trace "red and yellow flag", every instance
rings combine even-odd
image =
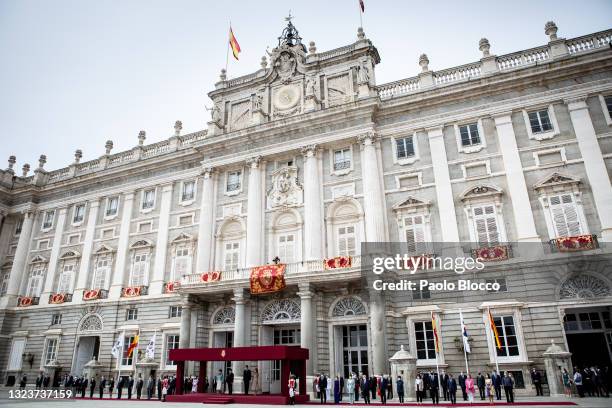
[[[502,346],[500,341],[499,334],[492,315],[489,308],[488,313],[489,321],[492,333],[493,333],[497,349],[501,350]]]
[[[241,51],[241,49],[230,25],[229,38],[229,44],[232,50],[233,55],[236,60],[239,60],[238,55]]]
[[[439,344],[438,327],[437,320],[433,311],[431,312],[432,326],[435,343],[435,349],[436,353],[439,353]]]
[[[139,335],[136,335],[130,344],[127,350],[127,357],[131,357],[135,348],[138,346],[139,339]]]

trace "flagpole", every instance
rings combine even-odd
[[[228,38],[227,41],[226,58],[226,62],[225,66],[226,76],[228,73],[228,66],[229,58],[230,42],[231,24],[231,19],[229,22]]]
[[[465,328],[461,308],[460,311],[460,316],[461,332],[462,340],[463,342]],[[467,352],[465,344],[463,344],[464,353],[464,357],[466,366],[466,374],[469,374],[469,368],[467,356]],[[468,340],[466,338],[465,342],[467,343]]]
[[[438,323],[438,319],[434,316],[433,310],[432,312],[432,320],[436,322],[435,323],[436,333],[440,334],[435,336],[436,347],[434,349],[436,357],[436,369],[437,373],[438,391],[438,397],[439,399],[441,395],[440,384],[440,375],[439,366],[438,355],[438,351],[440,347],[439,343],[440,343],[441,331],[440,333],[441,328]]]
[[[490,330],[494,346],[494,356],[497,374],[500,375],[500,373],[497,355],[497,346],[496,341],[494,337],[494,333],[492,327],[490,327]],[[492,316],[490,313],[490,308],[487,309],[487,314],[488,314],[487,318],[489,321],[489,326],[493,323],[491,318]]]

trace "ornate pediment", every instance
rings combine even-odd
[[[463,192],[460,197],[462,201],[484,197],[499,196],[503,195],[503,190],[497,186],[489,185],[476,185],[478,186],[473,186]]]
[[[47,262],[47,259],[39,255],[37,255],[31,259],[30,263],[34,264],[35,263],[43,263]]]
[[[190,235],[184,232],[181,232],[177,237],[172,240],[172,243],[174,243],[190,241],[194,240],[193,236]]]
[[[104,244],[102,244],[94,253],[97,255],[110,253],[114,252],[114,249]]]
[[[268,193],[268,208],[270,209],[283,206],[292,206],[301,204],[303,201],[303,190],[298,181],[297,172],[298,171],[297,167],[292,166],[288,166],[276,170],[272,175],[272,187]]]
[[[408,196],[408,198],[396,204],[392,207],[393,211],[397,212],[403,210],[424,206],[428,207],[432,204],[428,201],[421,200],[412,196]]]
[[[60,256],[60,259],[66,259],[77,258],[81,256],[79,252],[74,250],[69,250],[65,252]]]
[[[539,182],[535,184],[533,188],[537,190],[549,187],[552,187],[568,185],[577,185],[581,182],[579,178],[574,177],[556,172],[554,172]]]
[[[130,247],[131,249],[135,249],[151,247],[153,246],[153,244],[147,240],[141,239],[142,240],[138,240],[131,244]]]

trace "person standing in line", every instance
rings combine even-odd
[[[417,403],[418,405],[422,405],[423,401],[423,396],[424,388],[423,380],[421,376],[421,374],[417,374],[415,381],[415,388]]]
[[[369,388],[370,386],[370,382],[366,375],[367,374],[363,374],[361,381],[360,379],[360,383],[361,393],[365,404],[370,404],[370,392]]]
[[[350,404],[354,404],[355,398],[355,374],[351,372],[346,382],[346,390],[349,397],[349,402]]]
[[[390,375],[387,375],[388,380],[388,384],[386,392],[387,392],[387,400],[392,399],[393,399],[393,384],[392,379]]]
[[[573,380],[577,390],[577,392],[580,398],[584,398],[584,392],[582,375],[579,370],[575,369],[574,376]]]
[[[90,389],[90,393],[89,397],[90,399],[93,398],[94,390],[95,392],[96,380],[94,376],[90,382],[90,386],[89,384]]]
[[[166,402],[166,397],[168,393],[169,385],[169,380],[167,375],[165,375],[163,380],[162,383],[162,401]]]
[[[492,379],[488,373],[487,376],[485,380],[485,393],[486,397],[489,401],[490,404],[494,403],[493,402],[493,396],[494,392],[492,383]]]
[[[435,405],[439,404],[439,390],[440,386],[439,382],[439,378],[436,373],[432,372],[430,374],[430,378],[429,382],[430,386],[430,396],[432,400],[432,403]]]
[[[128,380],[127,385],[128,399],[131,399],[133,390],[134,382],[132,375],[130,375]]]
[[[466,379],[465,382],[467,397],[467,399],[471,405],[474,401],[475,387],[474,380],[470,374],[468,374]]]
[[[228,394],[231,395],[233,394],[233,389],[234,375],[232,369],[228,369],[228,373],[226,378],[226,382],[228,391]]]
[[[536,396],[543,396],[542,381],[541,373],[534,368],[532,368],[531,377],[533,385],[534,384],[536,391]]]
[[[218,394],[222,394],[223,392],[224,377],[223,374],[222,369],[218,369],[218,374],[214,377],[214,381],[215,389]]]
[[[334,404],[339,404],[340,400],[340,396],[342,391],[341,386],[340,377],[337,373],[334,380],[333,386]]]
[[[85,395],[88,384],[88,380],[87,378],[83,378],[83,380],[81,384],[81,398],[85,398]]]
[[[192,385],[191,390],[192,393],[197,393],[198,391],[198,387],[199,379],[198,377],[194,377],[192,381]]]
[[[376,395],[378,386],[377,382],[377,378],[376,375],[372,375],[369,379],[370,383],[369,384],[370,389],[371,397],[372,400],[376,400]]]
[[[480,398],[481,400],[485,400],[485,379],[484,374],[483,376],[481,372],[479,372],[477,378],[477,384],[479,392]]]
[[[142,389],[144,385],[144,382],[142,378],[142,375],[139,373],[138,379],[136,383],[137,399],[141,399]]]
[[[401,376],[398,376],[396,383],[396,390],[398,397],[400,403],[404,403],[404,384],[403,380]]]
[[[441,383],[443,398],[446,401],[448,401],[448,382],[449,378],[448,374],[444,371],[442,373]]]
[[[353,373],[355,378],[354,398],[354,401],[358,401],[359,400],[360,388],[360,384],[362,376],[363,375],[362,372],[360,372],[358,377],[357,375]]]
[[[564,388],[564,395],[568,397],[569,398],[571,398],[572,394],[571,385],[572,382],[569,374],[566,368],[563,368],[561,378],[562,376],[562,380]]]
[[[447,386],[448,394],[451,404],[456,404],[457,383],[455,379],[452,374],[448,374]]]
[[[115,385],[115,381],[114,377],[111,376],[110,380],[109,381],[109,397],[112,398],[113,396],[114,389]]]
[[[244,370],[243,371],[244,395],[248,395],[252,376],[251,370],[249,369],[248,365],[246,365]]]
[[[252,386],[254,395],[257,395],[260,390],[261,390],[260,383],[260,378],[259,374],[258,367],[256,366],[253,371],[252,378],[253,388]]]
[[[320,403],[325,404],[327,401],[327,386],[328,381],[324,373],[321,373],[318,383],[320,394]]]
[[[100,381],[99,388],[99,398],[102,399],[104,394],[104,392],[106,385],[106,380],[104,376],[102,376]]]
[[[152,375],[151,373],[148,379],[146,384],[147,396],[147,400],[149,400],[152,398],[154,390],[155,384],[155,380]]]
[[[344,377],[339,373],[338,373],[340,384],[340,392],[339,397],[341,402],[342,401],[343,393],[345,385]]]
[[[463,401],[467,401],[467,397],[465,381],[466,381],[467,377],[462,371],[458,377],[458,379],[459,385],[462,391],[462,393]]]
[[[504,390],[506,397],[508,403],[514,403],[514,397],[513,390],[514,382],[510,374],[511,373],[506,372],[502,382],[503,384]]]
[[[295,375],[291,374],[288,384],[289,400],[289,405],[295,405],[296,379]]]
[[[388,380],[386,376],[387,375],[383,375],[380,381],[380,385],[379,389],[381,402],[382,404],[386,404],[387,399],[386,390],[388,387]]]

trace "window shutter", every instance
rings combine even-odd
[[[557,237],[574,236],[582,234],[582,230],[578,216],[577,206],[576,205],[571,194],[565,194],[557,196],[551,196],[549,199],[551,214]]]
[[[408,250],[411,253],[419,253],[425,251],[425,246],[423,245],[425,241],[425,230],[424,223],[422,215],[415,215],[417,216],[408,217],[404,220],[406,239]]]
[[[478,207],[473,208],[474,221],[474,225],[476,232],[477,242],[480,244],[488,244],[495,245],[499,243],[499,235],[495,211],[495,207],[491,204],[486,206]]]

